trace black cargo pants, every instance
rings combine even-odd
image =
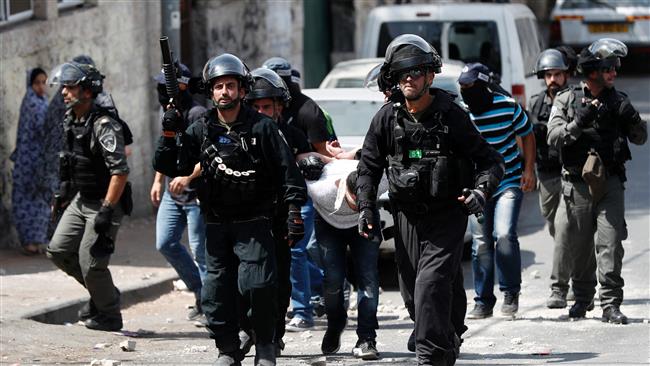
[[[255,217],[250,219],[218,222],[212,222],[208,219],[206,233],[206,262],[207,272],[202,291],[202,307],[207,319],[209,332],[219,350],[224,353],[233,352],[240,348],[238,334],[240,327],[239,315],[241,307],[240,295],[251,305],[246,316],[250,319],[258,344],[268,344],[274,341],[274,329],[277,315],[276,306],[276,273],[275,242],[272,235],[270,218],[265,217]]]
[[[454,345],[454,334],[459,337],[468,329],[464,324],[467,302],[464,288],[461,263],[463,247],[463,240],[468,218],[458,205],[451,205],[443,210],[437,210],[424,214],[407,213],[402,210],[396,210],[394,217],[396,231],[395,242],[396,251],[395,255],[399,273],[400,289],[403,299],[411,317],[415,322],[416,354],[419,365],[451,365],[455,364]]]

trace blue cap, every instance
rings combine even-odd
[[[177,79],[179,83],[189,84],[189,81],[192,76],[190,69],[184,64],[180,63],[179,65],[181,73],[181,77]],[[154,80],[160,84],[165,84],[165,79],[163,71],[161,69],[161,72],[157,74],[154,78]]]
[[[463,67],[461,74],[458,79],[459,84],[465,85],[473,83],[477,81],[482,81],[489,84],[490,79],[490,75],[491,71],[488,67],[480,63],[470,63]]]

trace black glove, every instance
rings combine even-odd
[[[163,131],[167,131],[174,132],[184,131],[185,128],[184,124],[184,120],[176,108],[170,108],[163,114],[162,123]]]
[[[304,224],[301,214],[300,206],[299,207],[290,203],[289,207],[287,223],[288,230],[287,239],[291,247],[303,238],[305,233]]]
[[[112,218],[114,209],[110,206],[106,205],[102,205],[100,209],[96,215],[94,225],[95,232],[101,235],[107,233],[111,227],[112,223]]]
[[[582,128],[586,128],[590,127],[593,123],[598,113],[598,109],[595,105],[590,102],[577,109],[576,114],[575,120],[577,125]]]
[[[310,180],[318,180],[322,174],[322,170],[325,165],[322,160],[318,157],[313,155],[309,155],[308,157],[302,159],[297,163],[305,179]]]
[[[486,194],[482,190],[478,189],[468,190],[470,189],[463,189],[463,196],[465,196],[465,200],[464,203],[469,213],[477,215],[482,213],[486,203]]]
[[[373,229],[368,226],[374,225],[374,213],[371,207],[366,206],[366,207],[361,209],[360,212],[358,222],[358,231],[361,236],[370,240],[374,239]]]
[[[98,258],[104,257],[109,255],[113,253],[115,248],[113,240],[105,234],[99,234],[95,242],[90,249],[90,253],[93,257]]]

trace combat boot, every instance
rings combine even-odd
[[[602,321],[617,324],[628,324],[628,319],[620,310],[618,305],[610,305],[603,308]]]
[[[94,317],[97,316],[98,312],[91,298],[87,303],[80,308],[77,314],[78,316],[79,321],[84,322],[89,319]]]
[[[594,306],[593,300],[590,302],[576,301],[569,311],[569,318],[583,318],[586,316],[586,312],[589,311],[593,310]]]
[[[236,356],[236,355],[229,353],[220,353],[217,359],[213,365],[216,366],[241,366],[241,363]]]
[[[109,317],[102,314],[99,314],[94,317],[86,320],[84,324],[88,329],[104,331],[118,331],[122,329],[123,325],[121,314],[117,317]]]
[[[255,344],[256,351],[254,365],[257,366],[276,366],[276,349],[274,343],[267,343],[265,344]]]
[[[566,293],[563,293],[562,291],[554,289],[551,294],[546,303],[548,309],[558,309],[565,308],[567,305]]]

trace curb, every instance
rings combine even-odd
[[[19,318],[37,321],[42,323],[53,324],[75,323],[78,319],[77,311],[88,301],[88,297],[83,298],[79,298],[61,303],[51,306],[46,306],[41,309],[20,315]],[[178,279],[177,273],[172,275],[164,276],[151,281],[147,285],[129,287],[121,289],[121,308],[123,309],[141,302],[157,298],[173,290],[173,285],[172,281]]]

